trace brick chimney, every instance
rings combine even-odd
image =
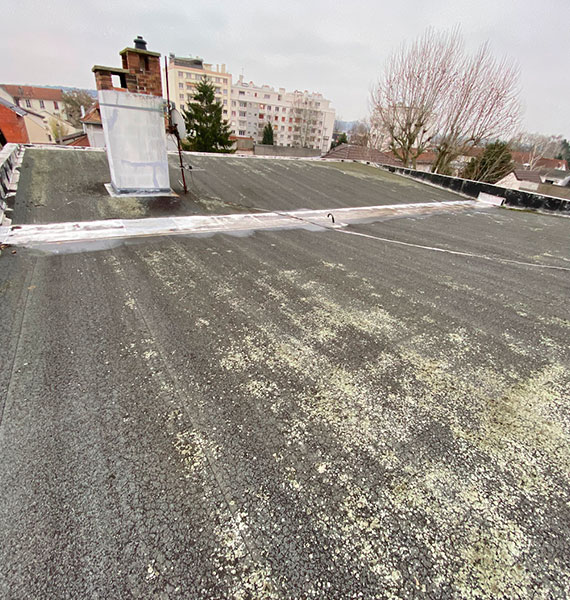
[[[162,82],[160,64],[160,53],[152,52],[146,49],[147,43],[140,35],[134,41],[134,48],[127,47],[119,53],[122,58],[122,68],[110,67],[95,65],[92,70],[95,75],[97,90],[106,90],[115,89],[112,83],[112,75],[118,75],[120,80],[120,89],[124,89],[130,92],[162,97]]]

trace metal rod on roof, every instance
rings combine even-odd
[[[168,68],[167,58],[165,55],[164,59],[165,65],[165,73],[167,97],[168,125],[169,133],[173,133],[175,135],[177,142],[177,146],[181,171],[184,194],[187,194],[188,191],[185,177],[181,151],[181,145],[180,138],[177,125],[173,125],[172,118],[172,114],[169,93]]]

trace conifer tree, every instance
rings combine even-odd
[[[270,123],[268,122],[265,126],[263,130],[263,133],[262,144],[271,145],[275,144],[274,143],[274,138],[273,129]]]
[[[498,141],[487,145],[484,152],[480,157],[471,159],[465,168],[462,174],[463,178],[491,183],[495,183],[505,176],[513,169],[514,165],[508,143]]]
[[[205,79],[196,84],[193,100],[184,111],[184,117],[188,134],[187,138],[190,149],[201,152],[231,152],[232,143],[229,138],[231,132],[228,123],[222,117],[222,104],[215,99],[215,89],[213,84]]]

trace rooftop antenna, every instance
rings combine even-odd
[[[172,134],[176,137],[182,180],[185,195],[188,191],[184,171],[182,158],[180,137],[177,125],[173,124],[172,115],[172,110],[169,95],[169,85],[167,63],[167,56],[164,57],[165,63],[165,74],[166,82],[167,100],[168,122],[168,132]]]

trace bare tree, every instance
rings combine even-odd
[[[462,56],[459,32],[456,28],[449,32],[437,32],[429,28],[426,33],[409,47],[404,44],[387,60],[383,74],[371,94],[371,103],[372,113],[390,137],[390,149],[406,166],[410,165],[415,166],[415,160],[427,147],[435,132],[437,116],[443,102],[444,96],[453,81]]]
[[[383,75],[372,93],[371,113],[388,133],[392,152],[407,166],[415,166],[416,158],[431,145],[438,152],[432,170],[442,173],[449,172],[452,161],[476,145],[512,134],[518,125],[520,110],[518,95],[518,68],[507,60],[494,60],[486,43],[475,55],[466,56],[458,28],[444,33],[428,29],[426,33],[409,47],[403,45],[387,61]]]
[[[62,120],[52,117],[49,121],[49,129],[55,143],[62,144],[63,138],[68,133],[67,127]]]
[[[563,136],[550,136],[534,133],[525,132],[518,135],[514,141],[514,147],[523,151],[528,152],[528,159],[523,166],[530,170],[534,170],[541,158],[553,158],[559,155],[562,148],[563,140]]]
[[[355,122],[350,132],[350,143],[356,145],[360,146],[369,147],[370,137],[370,127],[366,119],[362,119]]]
[[[518,128],[520,116],[519,88],[518,84],[519,74],[518,67],[505,59],[497,60],[491,55],[488,44],[483,44],[477,53],[471,57],[462,57],[456,77],[445,95],[439,112],[436,126],[437,136],[435,146],[437,157],[432,167],[432,171],[442,173],[451,173],[450,163],[459,156],[463,155],[471,148],[487,141],[508,137]]]
[[[312,147],[316,139],[316,130],[319,123],[319,112],[316,107],[315,102],[307,92],[294,91],[293,98],[291,104],[291,108],[294,120],[293,133],[293,146],[302,147]]]

